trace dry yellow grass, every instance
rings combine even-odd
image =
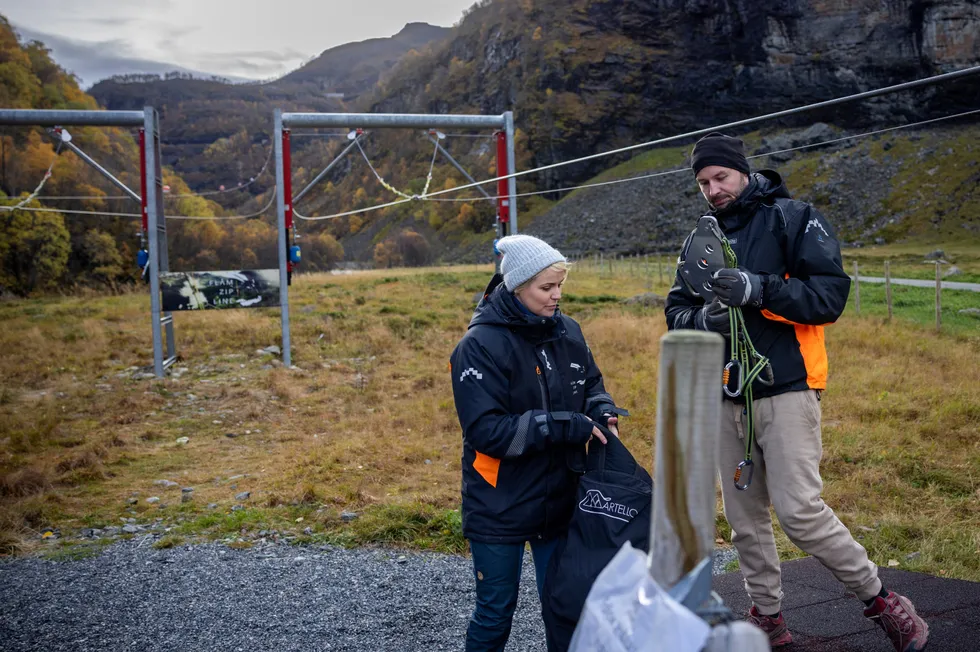
[[[346,543],[389,542],[448,550],[460,549],[457,518],[461,443],[446,366],[450,352],[466,328],[475,298],[491,275],[489,266],[298,276],[291,290],[293,361],[299,370],[284,370],[256,350],[279,342],[279,311],[228,311],[177,315],[176,331],[183,375],[160,381],[133,380],[131,367],[151,364],[148,298],[140,294],[0,303],[0,553],[35,550],[44,528],[59,528],[63,534],[133,516],[179,523],[181,535],[238,533],[273,527]],[[980,580],[980,371],[977,339],[933,336],[920,326],[847,316],[828,332],[832,379],[824,401],[826,498],[881,564],[897,558],[904,567]],[[622,267],[601,276],[586,265],[572,271],[562,308],[580,321],[612,394],[634,414],[623,425],[623,439],[648,468],[652,468],[659,338],[666,332],[661,309],[628,307],[609,300],[645,292],[652,276]],[[195,488],[193,501],[181,505],[179,489],[153,485],[162,478]],[[339,520],[344,509],[363,516],[348,525]],[[234,499],[242,491],[252,492],[247,502]],[[797,554],[783,539],[785,556]],[[247,509],[230,511],[240,501]]]

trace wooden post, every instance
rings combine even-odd
[[[599,255],[599,268],[598,270],[600,278],[603,276],[605,263],[604,260],[604,254],[600,250]]]
[[[938,259],[935,264],[936,268],[936,285],[935,306],[936,328],[937,333],[941,333],[941,264]]]
[[[887,259],[884,263],[886,300],[888,316],[888,320],[891,321],[893,314],[890,275],[890,263]]]
[[[691,330],[675,330],[661,337],[657,401],[655,465],[657,486],[653,494],[653,514],[651,523],[650,574],[663,589],[670,588],[713,551],[715,532],[715,486],[719,428],[721,423],[722,401],[718,386],[724,340],[718,334]],[[732,469],[726,469],[724,480],[730,482]]]
[[[662,258],[658,253],[657,258],[658,269],[659,285],[663,285],[664,282]]]
[[[650,266],[649,258],[649,254],[645,254],[644,259],[644,275],[647,280],[647,289],[652,291],[653,287],[652,269]]]
[[[860,294],[859,273],[859,269],[858,262],[854,260],[854,276],[855,298],[856,313],[859,317],[861,311],[860,308]]]

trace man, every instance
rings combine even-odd
[[[791,199],[779,175],[769,169],[751,174],[741,140],[714,132],[699,140],[692,151],[692,166],[698,185],[735,254],[738,267],[717,270],[712,285],[717,299],[707,303],[684,283],[679,270],[664,307],[668,328],[716,331],[730,339],[729,307],[741,307],[751,343],[771,362],[773,384],[754,383],[754,476],[743,491],[732,480],[735,468],[746,458],[746,408],[743,397],[724,401],[719,459],[725,511],[752,606],[748,620],[768,633],[773,648],[789,644],[793,640],[780,610],[783,594],[769,505],[773,505],[781,526],[792,542],[824,565],[867,606],[863,613],[881,626],[898,652],[918,652],[925,648],[929,630],[908,599],[882,587],[876,566],[821,497],[822,483],[818,468],[822,452],[819,393],[826,388],[827,362],[822,326],[835,322],[845,307],[850,281],[842,266],[839,245],[832,227],[811,205]],[[691,240],[689,236],[682,253],[684,258]]]

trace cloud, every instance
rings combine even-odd
[[[161,74],[177,70],[194,74],[198,76],[206,76],[213,73],[190,69],[171,62],[152,60],[138,56],[127,41],[116,39],[101,41],[84,41],[22,28],[18,26],[17,30],[25,40],[38,40],[51,50],[53,58],[62,67],[78,76],[83,85],[90,86],[102,79],[118,74]],[[220,66],[221,69],[246,70],[251,71],[254,67],[235,68],[235,59],[231,58]],[[210,58],[202,59],[212,67],[218,58]],[[255,67],[256,77],[265,74],[259,67]],[[237,75],[220,73],[223,76],[235,78]],[[246,79],[253,76],[245,74]]]

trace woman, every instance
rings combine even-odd
[[[558,305],[568,269],[566,257],[543,241],[523,234],[500,239],[496,245],[502,254],[501,273],[494,276],[476,309],[468,329],[450,358],[455,404],[463,432],[462,481],[463,532],[472,551],[476,584],[476,606],[467,631],[466,652],[504,650],[516,605],[525,543],[530,542],[540,597],[548,561],[560,535],[566,530],[574,504],[578,472],[584,471],[585,445],[593,436],[603,444],[607,442],[594,423],[599,422],[616,434],[618,409],[608,393],[578,324],[560,313]]]

